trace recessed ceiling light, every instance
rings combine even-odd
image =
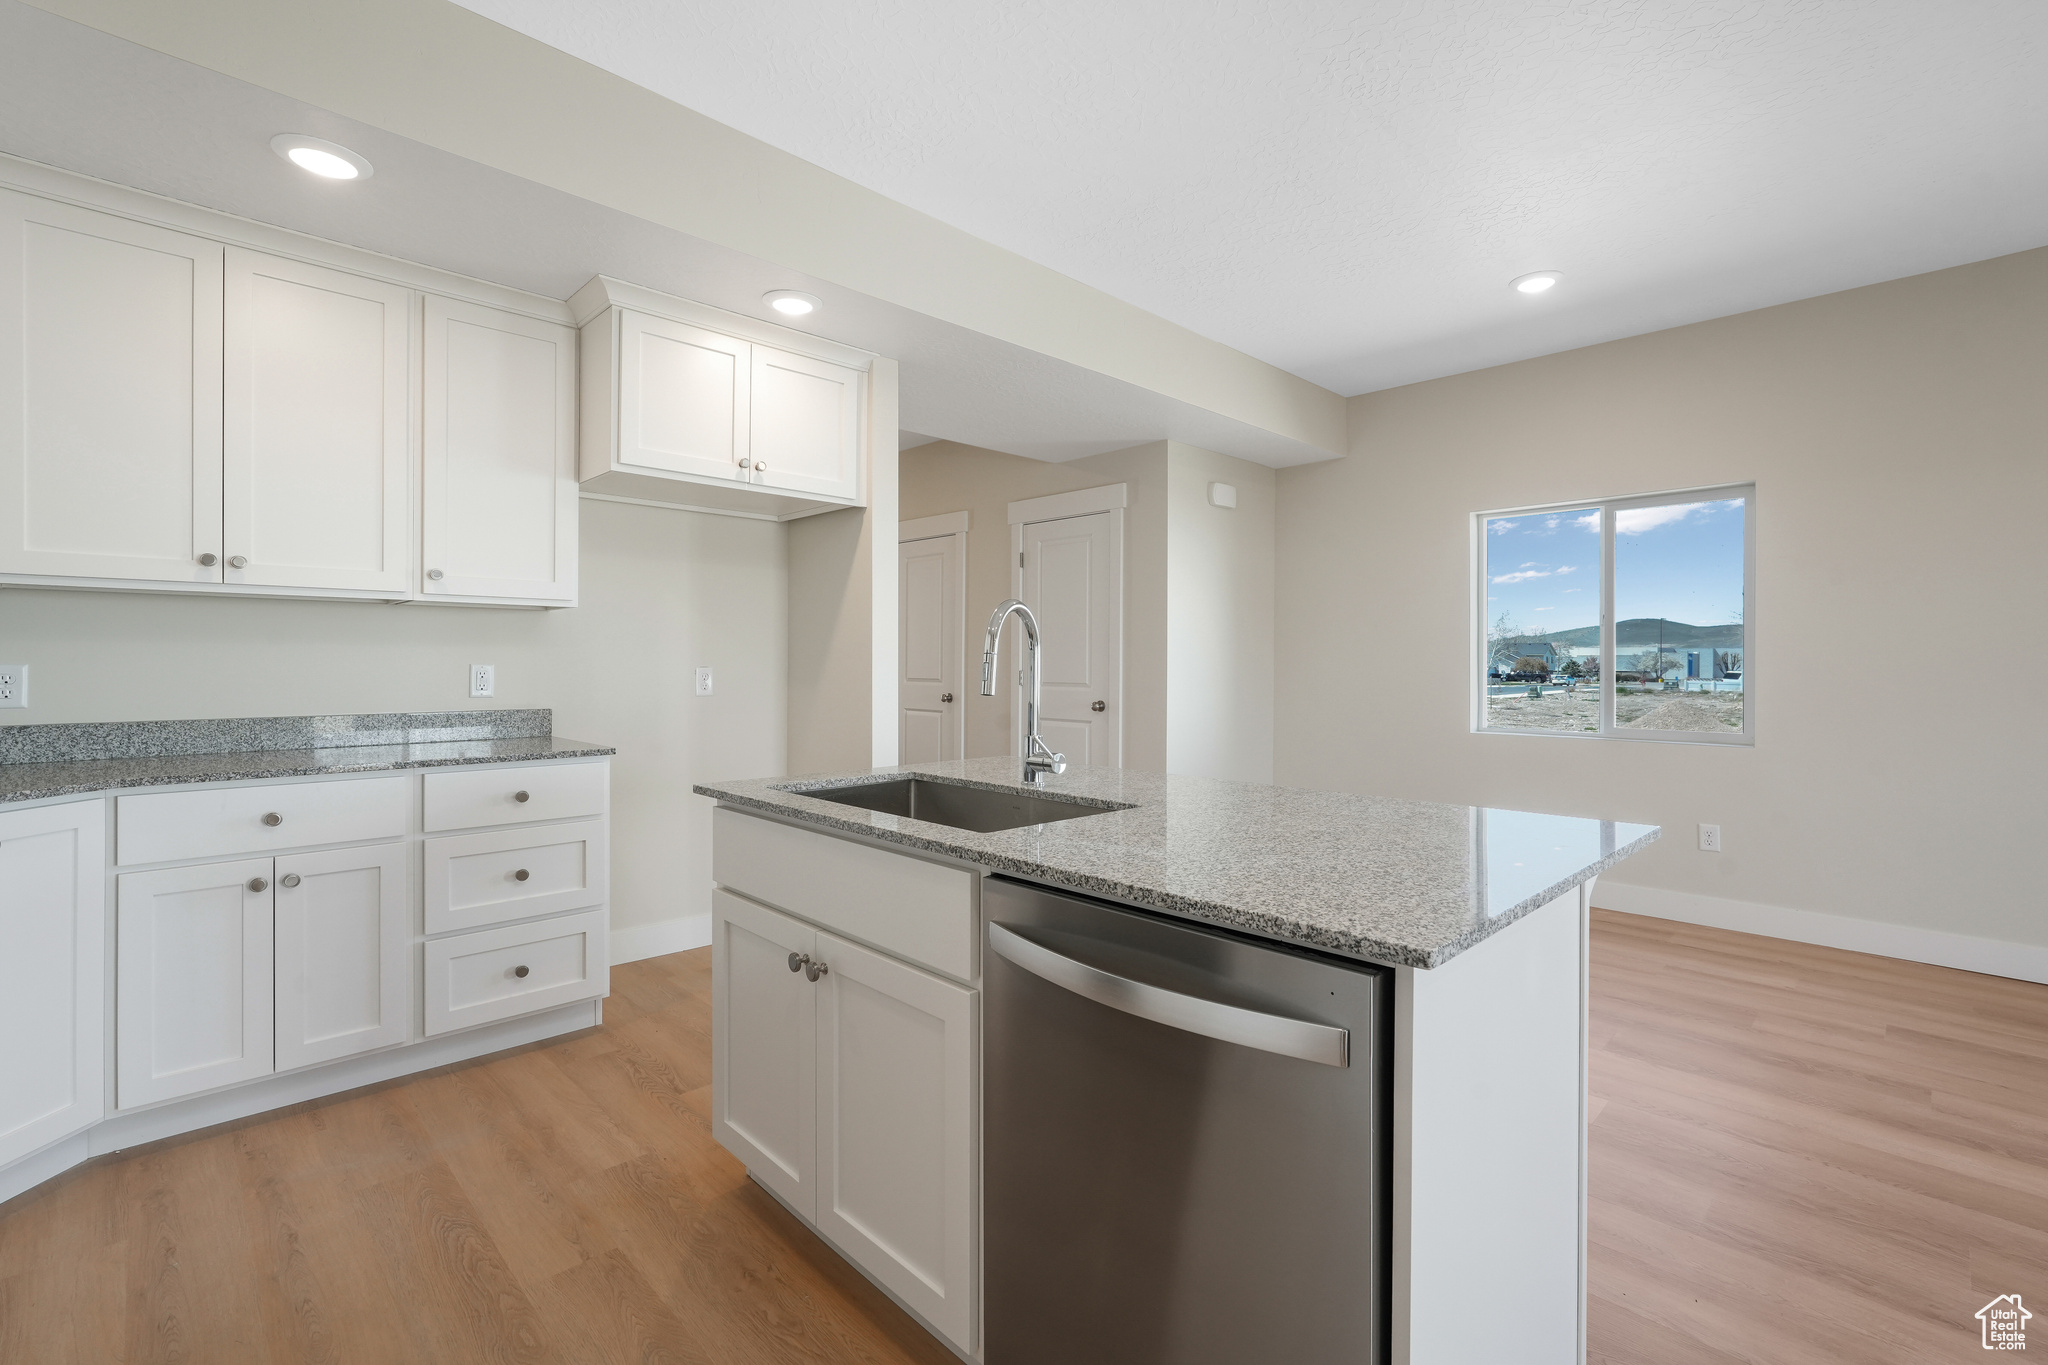
[[[1532,295],[1544,293],[1553,288],[1561,280],[1561,274],[1553,270],[1545,270],[1522,275],[1511,282],[1513,287],[1519,292]]]
[[[350,149],[321,139],[295,134],[281,134],[271,140],[270,146],[278,155],[307,171],[324,178],[339,180],[350,180],[370,177],[374,170],[368,161]]]
[[[776,290],[763,295],[764,301],[777,311],[787,316],[798,317],[809,314],[821,307],[821,300],[812,294],[789,290]]]

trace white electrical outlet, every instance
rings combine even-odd
[[[700,696],[713,696],[713,670],[709,667],[700,667],[695,670],[695,695]]]
[[[481,697],[490,697],[494,695],[494,665],[486,664],[471,664],[469,672],[469,695],[474,698]]]
[[[0,709],[15,709],[28,707],[28,669],[26,664],[0,664]]]
[[[1718,853],[1722,851],[1721,830],[1717,824],[1699,824],[1698,829],[1698,844],[1701,851]]]

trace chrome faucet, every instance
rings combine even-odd
[[[1039,674],[1040,632],[1033,613],[1022,601],[1011,599],[999,605],[991,616],[986,635],[982,671],[981,694],[990,698],[995,695],[994,674],[996,654],[1003,626],[1013,612],[1021,618],[1026,637],[1028,656],[1028,692],[1025,717],[1027,732],[1024,781],[1041,784],[1047,771],[1056,775],[1065,772],[1066,762],[1063,755],[1052,751],[1039,734],[1040,689]]]

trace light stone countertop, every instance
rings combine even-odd
[[[997,872],[1358,959],[1419,968],[1436,968],[1529,912],[1599,874],[1659,837],[1658,826],[1231,782],[1111,768],[1075,767],[1035,788],[1022,783],[1020,760],[993,757],[831,775],[699,784],[693,789],[724,804],[973,863]],[[974,832],[822,800],[803,794],[908,775],[1102,806],[1098,815],[992,833]]]

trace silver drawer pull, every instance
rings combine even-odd
[[[523,979],[529,975],[530,968],[525,965],[518,965],[513,970],[514,977]]]
[[[261,824],[270,827],[277,827],[283,823],[283,815],[278,812],[269,812],[261,817]]]
[[[519,803],[527,803],[530,799],[530,793],[525,790],[520,790],[514,793],[513,799]]]
[[[1259,1012],[1160,988],[1109,973],[1035,943],[997,923],[988,925],[989,946],[997,954],[1054,985],[1095,1002],[1159,1024],[1230,1043],[1331,1066],[1348,1067],[1348,1030]]]
[[[301,883],[301,878],[299,874],[291,873],[280,878],[280,885],[286,888],[297,888]]]
[[[269,888],[269,882],[261,876],[250,879],[246,886],[250,892],[263,892]]]
[[[218,555],[212,552],[207,552],[198,555],[198,561],[202,566],[211,567],[218,563]]]
[[[514,880],[521,882],[529,880],[530,874],[528,869],[520,868],[515,871],[513,875]]]

